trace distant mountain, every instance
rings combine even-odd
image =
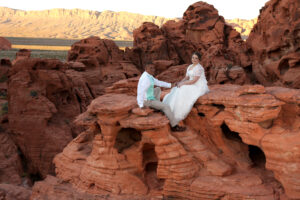
[[[149,16],[125,12],[121,12],[105,11],[101,12],[77,9],[55,9],[39,11],[26,11],[13,9],[4,7],[0,7],[0,36],[9,37],[28,37],[51,38],[57,38],[80,39],[88,37],[92,35],[115,40],[133,40],[132,35],[133,30],[139,27],[145,21],[154,23],[160,26],[170,19],[156,16]],[[247,20],[234,19],[227,22],[238,28],[237,30],[248,35],[253,25],[252,20],[249,24]],[[173,18],[173,20],[179,20],[174,18]]]
[[[255,19],[248,20],[242,19],[238,19],[226,20],[226,23],[230,25],[235,28],[238,32],[240,32],[242,36],[244,39],[248,37],[253,27],[257,22],[257,18],[253,18]]]

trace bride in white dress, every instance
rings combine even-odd
[[[194,52],[192,56],[192,63],[187,69],[186,76],[184,79],[177,83],[177,87],[173,87],[170,92],[164,98],[162,102],[169,105],[178,124],[181,120],[185,119],[191,110],[194,104],[200,96],[204,95],[206,93],[210,91],[207,85],[207,81],[205,76],[204,69],[199,62],[201,57],[201,56],[198,52]]]

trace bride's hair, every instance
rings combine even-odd
[[[195,55],[197,56],[200,61],[201,57],[201,54],[198,52],[194,52],[192,55],[192,56]]]

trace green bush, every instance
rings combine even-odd
[[[8,102],[6,102],[2,104],[2,107],[0,115],[1,116],[8,113]]]
[[[5,74],[3,74],[0,78],[0,83],[6,82],[8,79],[7,75]]]
[[[30,92],[30,96],[35,97],[37,97],[38,96],[38,92],[34,90],[31,90]]]
[[[0,99],[7,99],[7,92],[5,91],[0,91]]]

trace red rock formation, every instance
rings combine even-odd
[[[105,93],[107,94],[112,93],[122,94],[126,94],[134,96],[136,96],[137,92],[137,88],[139,77],[135,77],[133,78],[127,79],[119,81],[115,83],[110,87],[108,87],[105,89]]]
[[[11,61],[7,58],[4,58],[0,60],[0,66],[3,67],[11,67],[12,65]]]
[[[145,23],[138,29],[134,30],[134,46],[131,50],[127,49],[126,52],[130,60],[140,68],[144,68],[146,64],[158,62],[155,60],[164,60],[173,61],[172,65],[190,63],[191,56],[194,51],[200,51],[203,55],[201,61],[206,70],[208,82],[212,84],[219,83],[229,83],[244,84],[256,80],[251,80],[251,63],[248,50],[239,33],[230,26],[226,25],[224,18],[218,14],[218,12],[213,6],[203,2],[198,2],[191,5],[183,15],[183,19],[177,22],[173,21],[169,21],[160,28],[152,23]],[[164,67],[157,66],[160,71]]]
[[[31,193],[30,189],[29,189],[19,186],[8,184],[0,184],[0,198],[4,200],[26,200],[30,198],[31,194]]]
[[[136,106],[136,88],[139,72],[137,68],[142,70],[145,65],[150,64],[155,68],[158,79],[174,83],[183,77],[193,51],[198,49],[203,55],[201,62],[205,67],[209,83],[230,83],[241,84],[250,83],[252,70],[249,53],[253,50],[255,60],[253,67],[253,71],[259,81],[267,85],[274,82],[278,85],[288,85],[297,88],[299,56],[297,38],[297,23],[293,25],[292,33],[286,33],[291,40],[282,37],[286,43],[282,46],[281,40],[275,44],[267,39],[280,35],[282,31],[277,32],[276,28],[264,32],[273,36],[260,40],[254,36],[249,41],[249,45],[266,40],[261,47],[252,46],[251,51],[247,48],[237,32],[225,24],[224,20],[212,6],[203,2],[197,2],[189,7],[179,22],[169,21],[161,28],[151,23],[145,23],[135,31],[135,46],[124,53],[111,41],[93,37],[81,41],[73,45],[68,57],[69,62],[65,63],[55,60],[27,59],[16,60],[10,73],[9,86],[9,107],[8,120],[12,131],[11,135],[22,153],[27,164],[29,175],[36,175],[45,178],[48,173],[53,173],[51,162],[54,156],[55,169],[57,177],[48,176],[45,180],[35,184],[31,199],[72,199],[76,198],[89,199],[151,199],[155,198],[204,199],[296,199],[300,197],[299,178],[300,91],[281,87],[265,87],[261,85],[210,85],[211,92],[198,99],[188,117],[182,123],[188,128],[183,132],[172,132],[167,118],[161,113],[150,109],[142,110]],[[297,2],[291,3],[286,0],[273,0],[263,10],[259,20],[267,24],[272,22],[262,20],[266,9],[270,13],[278,9],[281,14],[298,12]],[[16,167],[5,159],[3,163],[8,162],[7,174],[17,173]],[[84,131],[75,127],[71,122],[78,115],[75,121],[78,127],[85,127]],[[11,178],[13,183],[19,181],[20,176],[13,176],[5,179]],[[253,32],[259,33],[265,28],[257,26]],[[0,198],[8,193],[0,188]],[[280,52],[273,51],[273,44],[277,48],[279,43]],[[256,68],[261,61],[266,68]],[[293,20],[288,26],[298,20],[295,13]],[[5,158],[6,148],[0,152]],[[290,3],[291,7],[285,8],[284,3]],[[288,54],[283,56],[283,49],[287,50]],[[275,19],[282,19],[275,14]]]
[[[3,37],[0,37],[0,50],[7,50],[11,49],[11,44],[8,40]]]
[[[253,71],[257,79],[261,84],[269,86],[275,85],[296,88],[300,89],[300,55],[299,51],[300,47],[300,21],[299,17],[300,9],[300,2],[293,0],[271,0],[261,9],[257,24],[255,25],[248,38],[247,43],[251,48],[253,52]]]
[[[189,64],[182,64],[184,65],[173,66],[171,67],[167,70],[163,72],[156,76],[157,79],[168,82],[173,83],[177,82],[181,80],[186,76],[186,72],[188,65]]]
[[[13,65],[20,60],[30,58],[31,56],[31,50],[27,49],[21,49],[16,53],[16,57],[15,60],[12,61],[12,63]]]
[[[20,49],[16,54],[16,58],[17,60],[23,58],[30,58],[31,54],[31,50],[29,49]]]
[[[297,186],[298,174],[298,165],[299,151],[297,147],[299,143],[300,114],[300,91],[276,87],[265,88],[260,85],[249,86],[225,85],[215,85],[210,88],[211,92],[199,98],[188,117],[184,120],[187,130],[183,132],[171,132],[169,126],[167,118],[160,113],[154,112],[140,114],[137,109],[135,96],[129,96],[125,94],[110,94],[99,97],[93,101],[86,112],[77,117],[76,123],[88,127],[59,154],[54,159],[57,177],[72,184],[76,188],[92,194],[113,194],[126,199],[124,195],[134,195],[143,199],[149,199],[155,195],[187,199],[249,198],[260,199],[270,199],[291,198],[298,198],[300,191]]]
[[[32,200],[37,200],[35,199],[44,200],[68,200],[81,199],[86,200],[84,199],[91,200],[106,200],[110,199],[117,200],[139,200],[144,199],[146,198],[134,195],[121,195],[123,196],[111,194],[110,193],[106,194],[98,195],[100,194],[92,194],[79,191],[75,188],[70,183],[63,181],[60,179],[56,177],[51,176],[47,176],[45,180],[41,182],[37,182],[32,189],[32,194],[30,198]],[[156,196],[159,197],[161,196]]]
[[[9,70],[12,65],[11,61],[8,59],[1,59],[0,62],[0,96],[1,104],[2,106],[4,102],[5,103],[7,104],[7,83],[9,74]],[[0,117],[0,122],[2,122],[6,116],[2,115]]]
[[[140,77],[136,77],[128,79],[127,79],[116,82],[110,87],[105,88],[105,93],[107,94],[112,93],[121,94],[125,94],[135,96],[137,95],[137,86],[139,78]],[[174,83],[183,79],[186,73],[187,65],[188,64],[184,64],[184,65],[173,66],[169,68],[162,73],[156,76],[157,79],[168,82],[173,83]],[[166,90],[165,88],[161,88],[162,90]]]
[[[7,93],[7,85],[9,70],[12,64],[9,59],[1,59],[0,62],[0,183],[11,184],[22,184],[21,176],[23,172],[21,161],[16,146],[8,133],[8,119],[7,114],[8,110]]]
[[[52,160],[55,155],[61,151],[67,143],[81,131],[79,128],[75,128],[72,122],[75,116],[85,111],[86,107],[93,98],[86,82],[77,71],[68,69],[68,65],[57,60],[37,59],[22,59],[12,66],[9,79],[8,90],[8,115],[9,127],[12,132],[12,136],[16,144],[20,149],[24,157],[28,169],[27,173],[41,178],[54,171]]]
[[[103,39],[98,38],[100,37],[91,37],[73,44],[68,54],[68,59],[72,68],[78,71],[80,71],[83,77],[89,84],[91,91],[95,97],[103,94],[105,87],[111,86],[115,82],[120,80],[137,76],[140,74],[140,71],[130,62],[125,58],[123,51],[119,49],[115,43],[111,40]]]
[[[239,33],[230,26],[227,25],[223,17],[219,15],[217,10],[213,6],[203,2],[198,2],[189,6],[183,16],[183,20],[185,29],[185,40],[193,44],[196,48],[199,51],[203,54],[201,61],[207,72],[209,83],[224,83],[228,82],[242,84],[249,82],[244,68],[250,66],[251,64],[247,51],[246,45],[241,38]]]
[[[101,39],[98,37],[93,36],[95,37],[90,37],[82,40],[73,44],[68,54],[68,61],[77,61],[82,62],[85,64],[94,64],[93,58],[94,59],[96,59],[98,65],[104,65],[112,62],[119,61],[123,60],[123,53],[112,40],[105,39]]]
[[[133,33],[134,41],[134,45],[132,49],[126,49],[126,53],[130,60],[142,70],[148,64],[152,64],[156,60],[166,60],[166,62],[170,62],[175,64],[179,64],[179,60],[177,54],[175,50],[172,46],[169,46],[169,41],[164,35],[163,31],[159,27],[153,23],[149,22],[144,22],[139,28],[134,30]]]
[[[6,132],[5,133],[3,129],[1,126],[0,135],[0,183],[13,184],[22,184],[21,175],[23,175],[23,171],[21,162],[20,158],[18,154],[17,148],[10,137]]]

